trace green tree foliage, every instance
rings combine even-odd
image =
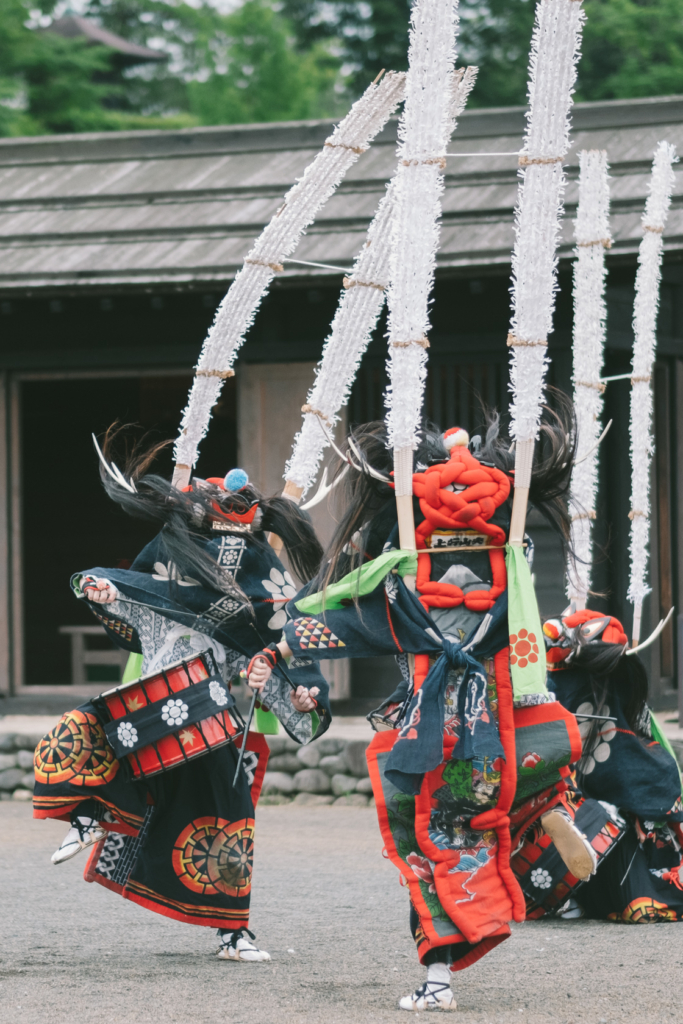
[[[576,99],[588,100],[683,93],[683,8],[680,0],[586,0],[584,7],[587,17]],[[300,47],[327,39],[335,39],[342,59],[351,66],[351,89],[357,94],[383,67],[399,70],[406,69],[410,0],[283,0],[283,10],[296,29]],[[460,0],[459,63],[475,64],[481,69],[469,106],[500,106],[525,103],[528,59],[535,9],[534,0]]]
[[[335,89],[339,76],[339,61],[331,55],[328,42],[320,41],[300,53],[292,28],[268,0],[248,0],[234,12],[225,16],[207,1],[198,6],[154,0],[93,0],[85,14],[123,38],[167,52],[169,60],[122,69],[107,48],[28,27],[29,11],[21,0],[0,0],[0,134],[8,135],[239,123],[332,116],[346,107]],[[45,12],[49,12],[54,0],[46,0]]]
[[[172,3],[161,0],[91,0],[87,13],[116,34],[144,46],[151,43],[170,54],[170,60],[164,65],[144,65],[130,72],[126,81],[126,96],[133,109],[161,114],[176,110],[188,112],[200,124],[248,123],[328,116],[340,110],[336,87],[340,62],[331,55],[329,41],[320,41],[300,51],[293,28],[269,0],[248,0],[227,16],[206,0],[202,4]]]
[[[212,36],[204,64],[211,72],[205,80],[192,80],[188,86],[190,110],[205,124],[236,123],[301,119],[325,115],[334,101],[333,89],[337,75],[336,61],[328,55],[323,43],[317,43],[305,52],[297,53],[293,47],[286,23],[262,0],[248,0],[221,25],[222,30]]]
[[[578,99],[589,100],[651,96],[683,93],[683,7],[680,0],[587,0],[585,6],[587,21],[584,33],[583,54],[579,70]]]
[[[168,60],[125,68],[108,49],[36,29],[36,13],[51,14],[56,0],[0,0],[0,135],[287,120],[341,115],[382,68],[403,70],[407,67],[408,27],[411,0],[246,0],[229,14],[221,13],[215,0],[89,0],[83,13],[119,36],[167,54]],[[587,18],[576,99],[590,100],[683,93],[683,19],[680,0],[584,0]],[[459,62],[479,65],[480,72],[470,106],[525,104],[528,57],[536,0],[460,0]]]
[[[87,48],[82,42],[67,40],[45,33],[29,30],[25,25],[30,13],[20,0],[0,0],[0,67],[2,71],[0,82],[0,132],[5,135],[32,134],[39,132],[87,130],[101,108],[102,90],[93,80],[106,65],[106,50]]]

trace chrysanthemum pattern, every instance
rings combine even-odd
[[[171,699],[162,707],[161,716],[163,721],[170,726],[180,726],[188,717],[188,705],[184,703],[181,699]]]
[[[273,614],[267,624],[269,629],[278,630],[283,628],[287,620],[287,614],[284,607],[288,601],[295,597],[297,592],[293,579],[287,571],[282,572],[275,567],[270,570],[269,579],[262,580],[262,585],[271,595],[273,599]]]
[[[534,887],[542,890],[549,889],[552,884],[552,878],[547,870],[538,868],[531,871],[531,882]]]
[[[137,743],[138,737],[137,729],[133,726],[126,722],[123,722],[118,725],[117,732],[117,736],[119,741],[123,746],[131,748]]]
[[[228,696],[225,688],[221,684],[216,681],[212,681],[209,686],[209,691],[211,699],[219,706],[225,706],[228,702]]]

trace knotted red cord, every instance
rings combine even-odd
[[[488,522],[496,510],[509,496],[511,481],[503,472],[493,467],[483,466],[464,445],[451,448],[449,461],[430,468],[422,473],[413,474],[413,489],[425,519],[416,529],[418,560],[416,587],[424,608],[434,607],[447,608],[463,604],[472,611],[488,611],[506,587],[506,575],[504,555],[502,550],[506,537],[502,528]],[[492,584],[489,590],[475,590],[464,594],[461,588],[453,584],[431,581],[431,553],[439,549],[427,549],[426,538],[436,529],[457,530],[472,530],[487,536],[492,544],[502,549],[489,552],[492,575]]]

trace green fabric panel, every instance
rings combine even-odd
[[[658,742],[674,759],[679,769],[679,774],[681,774],[681,767],[675,752],[670,742],[661,729],[654,713],[650,710],[651,720],[651,728],[652,738]]]
[[[337,582],[327,587],[324,591],[309,595],[296,602],[296,608],[304,614],[321,614],[327,609],[333,610],[343,607],[342,600],[351,600],[373,592],[389,572],[396,568],[401,576],[417,574],[417,552],[393,550],[384,553],[348,574]]]
[[[279,732],[279,721],[277,717],[274,713],[263,708],[256,708],[254,716],[254,731],[261,734],[270,735],[277,735]]]
[[[122,679],[122,684],[128,683],[141,677],[142,673],[143,654],[130,653]]]
[[[320,721],[319,717],[315,711],[310,711],[312,726],[312,738],[314,738],[317,734],[318,729],[320,725]]]
[[[530,571],[523,548],[506,545],[506,560],[508,595],[508,619],[510,638],[510,665],[514,699],[537,694],[547,695],[545,648],[537,602]],[[512,641],[513,635],[517,641]]]

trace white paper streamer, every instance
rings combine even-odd
[[[611,246],[609,219],[609,181],[606,151],[580,151],[579,200],[575,224],[576,254],[574,278],[573,383],[578,436],[578,460],[573,469],[569,508],[572,517],[571,546],[577,559],[568,562],[567,594],[578,610],[585,607],[590,587],[592,567],[591,521],[595,516],[599,452],[596,446],[601,430],[600,418],[602,413],[604,385],[601,380],[606,327],[605,279],[606,275],[605,250]]]
[[[538,433],[544,395],[544,381],[547,362],[547,338],[551,331],[556,289],[557,249],[565,181],[562,163],[569,147],[570,112],[584,15],[578,0],[541,0],[537,7],[529,68],[529,107],[524,147],[520,157],[520,180],[515,221],[516,239],[512,258],[513,282],[513,314],[508,344],[512,347],[511,376],[511,433],[516,441],[516,487],[528,487],[529,481],[521,477],[532,466],[529,454]]]
[[[414,448],[419,433],[426,368],[429,322],[428,308],[439,241],[441,205],[446,151],[451,131],[449,76],[454,64],[457,23],[457,0],[417,0],[412,10],[405,106],[399,126],[399,165],[396,176],[395,218],[391,249],[391,284],[388,291],[389,385],[386,396],[388,439],[394,450],[397,494],[412,494],[412,460],[396,460],[396,451]],[[401,466],[406,466],[407,479],[402,478]]]
[[[363,355],[370,341],[385,300],[385,291],[389,284],[391,247],[391,236],[395,206],[396,175],[391,181],[368,231],[366,243],[356,259],[352,274],[345,280],[337,311],[316,372],[316,380],[307,398],[301,431],[295,438],[292,455],[286,467],[285,479],[294,484],[305,494],[316,477],[324,451],[328,443],[319,421],[320,416],[331,434],[339,420],[339,410],[346,404]],[[475,82],[478,68],[471,67],[454,73],[451,102],[451,135],[457,118],[462,112]]]
[[[191,468],[196,462],[199,445],[207,430],[212,408],[218,399],[225,377],[232,375],[232,364],[268,288],[283,259],[294,251],[303,232],[335,190],[349,169],[384,125],[403,96],[405,78],[404,74],[388,73],[378,85],[372,84],[326,141],[322,150],[285,197],[283,204],[258,238],[217,311],[214,322],[203,345],[175,449],[175,463]]]
[[[663,244],[662,235],[667,219],[674,182],[673,163],[678,160],[674,146],[660,141],[655,152],[648,198],[642,219],[643,235],[639,250],[634,307],[634,338],[630,423],[632,476],[630,557],[631,561],[630,583],[627,596],[634,605],[633,643],[639,642],[643,599],[650,591],[647,581],[650,516],[650,465],[654,447],[652,431],[653,393],[651,378],[655,356],[656,329]]]

